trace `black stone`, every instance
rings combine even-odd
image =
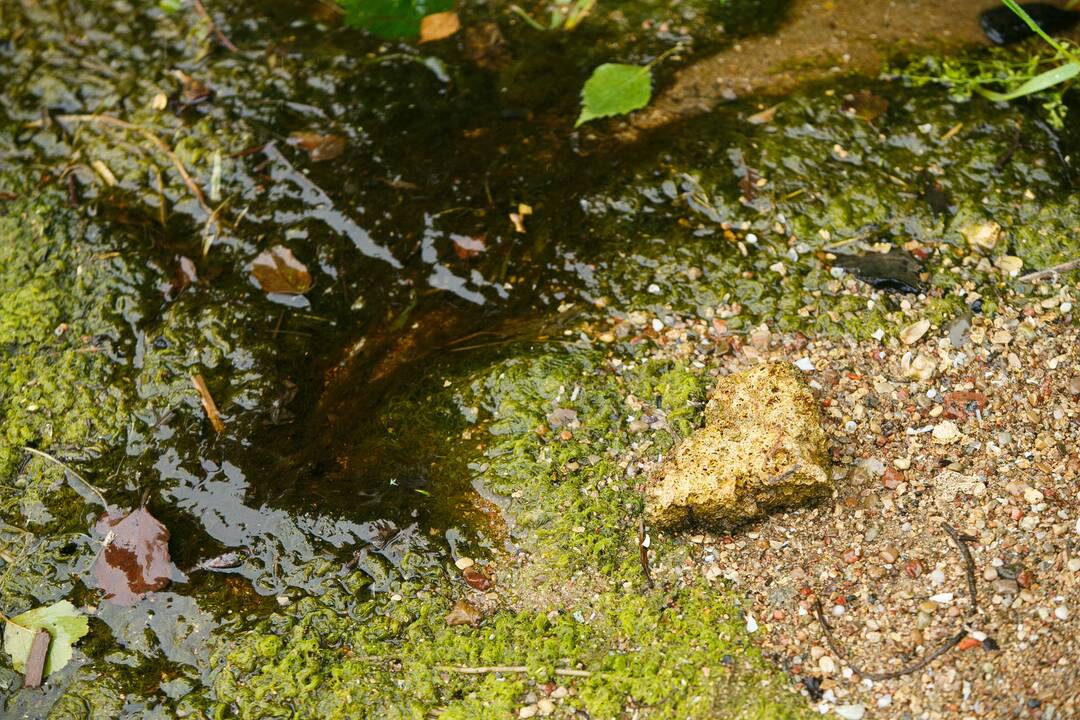
[[[887,253],[870,252],[858,255],[839,255],[834,265],[855,273],[858,278],[876,289],[894,292],[916,294],[922,291],[923,285],[920,277],[921,265],[915,257],[903,249],[894,247]]]

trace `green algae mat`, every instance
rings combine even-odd
[[[0,700],[5,718],[513,717],[525,709],[558,717],[809,718],[812,707],[754,646],[740,598],[715,581],[653,582],[643,574],[638,537],[642,504],[635,460],[660,456],[699,425],[713,376],[703,364],[664,356],[658,333],[672,313],[698,315],[737,336],[759,325],[809,335],[895,335],[902,296],[884,295],[873,305],[842,291],[840,253],[895,246],[908,253],[938,323],[971,309],[958,292],[978,286],[982,312],[1016,276],[1076,257],[1075,127],[1052,128],[1037,105],[954,99],[941,87],[851,76],[766,101],[738,100],[627,142],[618,138],[621,120],[596,120],[575,130],[582,84],[605,61],[651,67],[661,89],[685,62],[783,24],[787,2],[623,3],[616,11],[594,9],[569,32],[566,17],[491,1],[459,8],[461,30],[444,40],[420,43],[318,3],[280,2],[239,9],[198,5],[0,1],[0,537],[0,610],[7,618],[67,600],[89,626],[66,663],[52,665],[41,689],[26,689],[9,652],[0,656]],[[120,596],[103,567],[128,545],[146,554]],[[650,537],[653,561],[674,568],[694,550],[676,537]],[[996,242],[1008,228],[1007,266],[991,264],[977,249]]]

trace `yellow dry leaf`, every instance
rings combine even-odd
[[[420,26],[420,43],[424,43],[441,40],[451,36],[460,29],[460,21],[457,13],[452,11],[431,14],[423,17]]]

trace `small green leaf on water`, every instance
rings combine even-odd
[[[574,127],[597,118],[626,114],[646,106],[651,99],[652,73],[649,66],[607,63],[597,67],[582,89],[582,111]]]
[[[5,625],[4,636],[4,648],[11,658],[13,668],[20,673],[25,672],[26,662],[37,630],[46,630],[52,638],[46,659],[44,672],[46,676],[52,672],[62,668],[71,660],[74,644],[88,633],[88,620],[71,603],[65,600],[52,605],[36,608],[10,619]]]
[[[182,0],[160,0],[159,7],[168,14],[174,14],[180,11],[183,6]]]

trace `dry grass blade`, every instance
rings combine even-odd
[[[148,130],[132,123],[120,119],[110,115],[98,114],[77,114],[73,115],[61,115],[54,118],[59,122],[100,124],[138,133],[169,159],[177,171],[186,186],[195,198],[201,208],[207,216],[212,216],[213,212],[207,203],[204,193],[194,181],[181,160],[161,138]]]
[[[217,433],[223,432],[225,428],[216,404],[201,374],[196,373],[191,376],[192,383],[200,395],[202,405],[212,426]]]

